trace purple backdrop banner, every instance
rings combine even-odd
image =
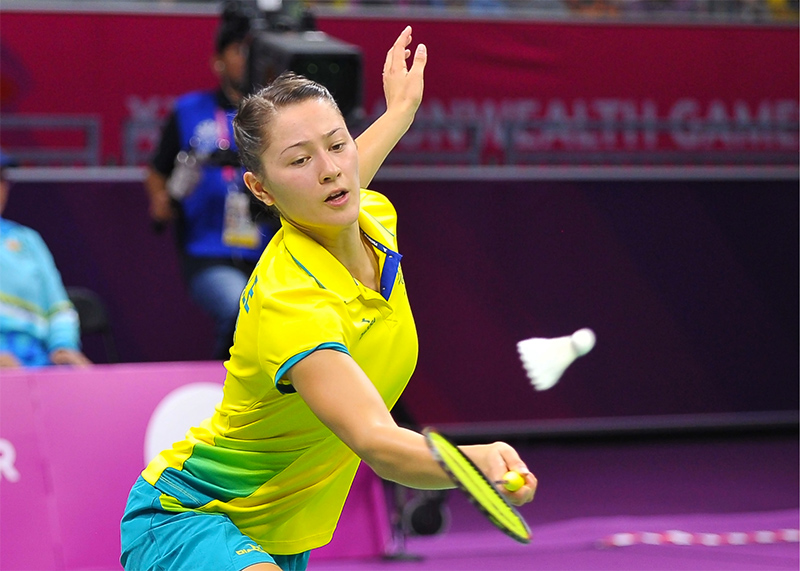
[[[798,409],[798,181],[738,182],[568,182],[379,182],[372,185],[393,199],[399,214],[399,244],[420,336],[420,361],[403,401],[420,422],[432,423]],[[171,234],[154,235],[148,223],[145,193],[140,183],[15,184],[5,215],[39,230],[49,244],[67,285],[87,286],[99,292],[109,306],[121,360],[129,362],[204,360],[211,354],[211,323],[189,299],[182,284]],[[557,386],[546,392],[532,391],[516,356],[515,342],[531,336],[564,336],[582,327],[592,327],[598,335],[595,350],[573,364]],[[98,363],[105,359],[99,340],[88,338],[85,349]]]

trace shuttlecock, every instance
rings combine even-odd
[[[517,347],[520,358],[532,385],[537,390],[543,391],[552,388],[559,380],[568,366],[577,358],[586,354],[593,348],[596,340],[594,332],[588,328],[583,328],[568,336],[553,338],[531,338],[518,342]]]

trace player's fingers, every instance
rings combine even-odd
[[[516,450],[511,446],[503,442],[497,442],[495,444],[502,460],[504,467],[504,471],[514,470],[524,476],[531,473],[530,471],[520,457]]]
[[[504,490],[505,493],[511,503],[518,506],[525,504],[533,500],[538,484],[536,478],[529,472],[525,477],[526,483],[522,487],[515,491],[511,492]]]
[[[519,506],[532,501],[536,492],[538,486],[538,482],[535,476],[529,472],[525,473],[515,472],[521,475],[522,485],[518,487],[511,487],[511,489],[504,484],[500,489],[512,504]],[[511,478],[512,482],[515,479]]]
[[[425,44],[418,44],[418,45],[415,51],[414,58],[412,65],[409,71],[409,74],[418,74],[422,75],[424,71],[427,61],[427,49]]]
[[[391,67],[391,63],[393,51],[391,47],[387,52],[383,68],[383,75],[385,75],[390,71]]]
[[[502,459],[504,466],[503,470],[516,472],[522,476],[524,480],[524,485],[518,489],[512,492],[501,486],[501,490],[513,505],[521,505],[530,502],[534,497],[538,483],[537,479],[531,472],[513,447],[505,443],[500,442],[495,444]]]
[[[402,68],[405,71],[406,48],[409,44],[411,40],[411,26],[407,26],[400,34],[387,55],[389,66],[389,68],[384,71],[391,71]]]
[[[384,76],[385,76],[398,69],[406,70],[405,61],[410,55],[410,50],[406,49],[403,50],[401,60],[402,68],[398,65],[396,60],[397,56],[396,45],[393,45],[387,52],[382,72]]]
[[[522,474],[525,480],[525,485],[517,492],[522,492],[521,497],[524,503],[528,502],[532,500],[535,494],[538,487],[538,481],[534,474],[530,472],[526,474]]]

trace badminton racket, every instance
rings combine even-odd
[[[526,522],[517,511],[480,470],[458,447],[432,428],[425,428],[423,432],[426,442],[434,457],[455,484],[468,498],[495,526],[518,542],[528,544],[531,539],[531,532]]]

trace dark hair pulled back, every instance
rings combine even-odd
[[[241,162],[245,169],[255,174],[258,178],[263,179],[264,173],[261,158],[270,143],[269,135],[270,126],[280,109],[309,100],[318,99],[329,102],[336,110],[340,112],[337,104],[327,88],[320,84],[292,72],[284,72],[268,85],[242,99],[233,122],[234,135]]]

